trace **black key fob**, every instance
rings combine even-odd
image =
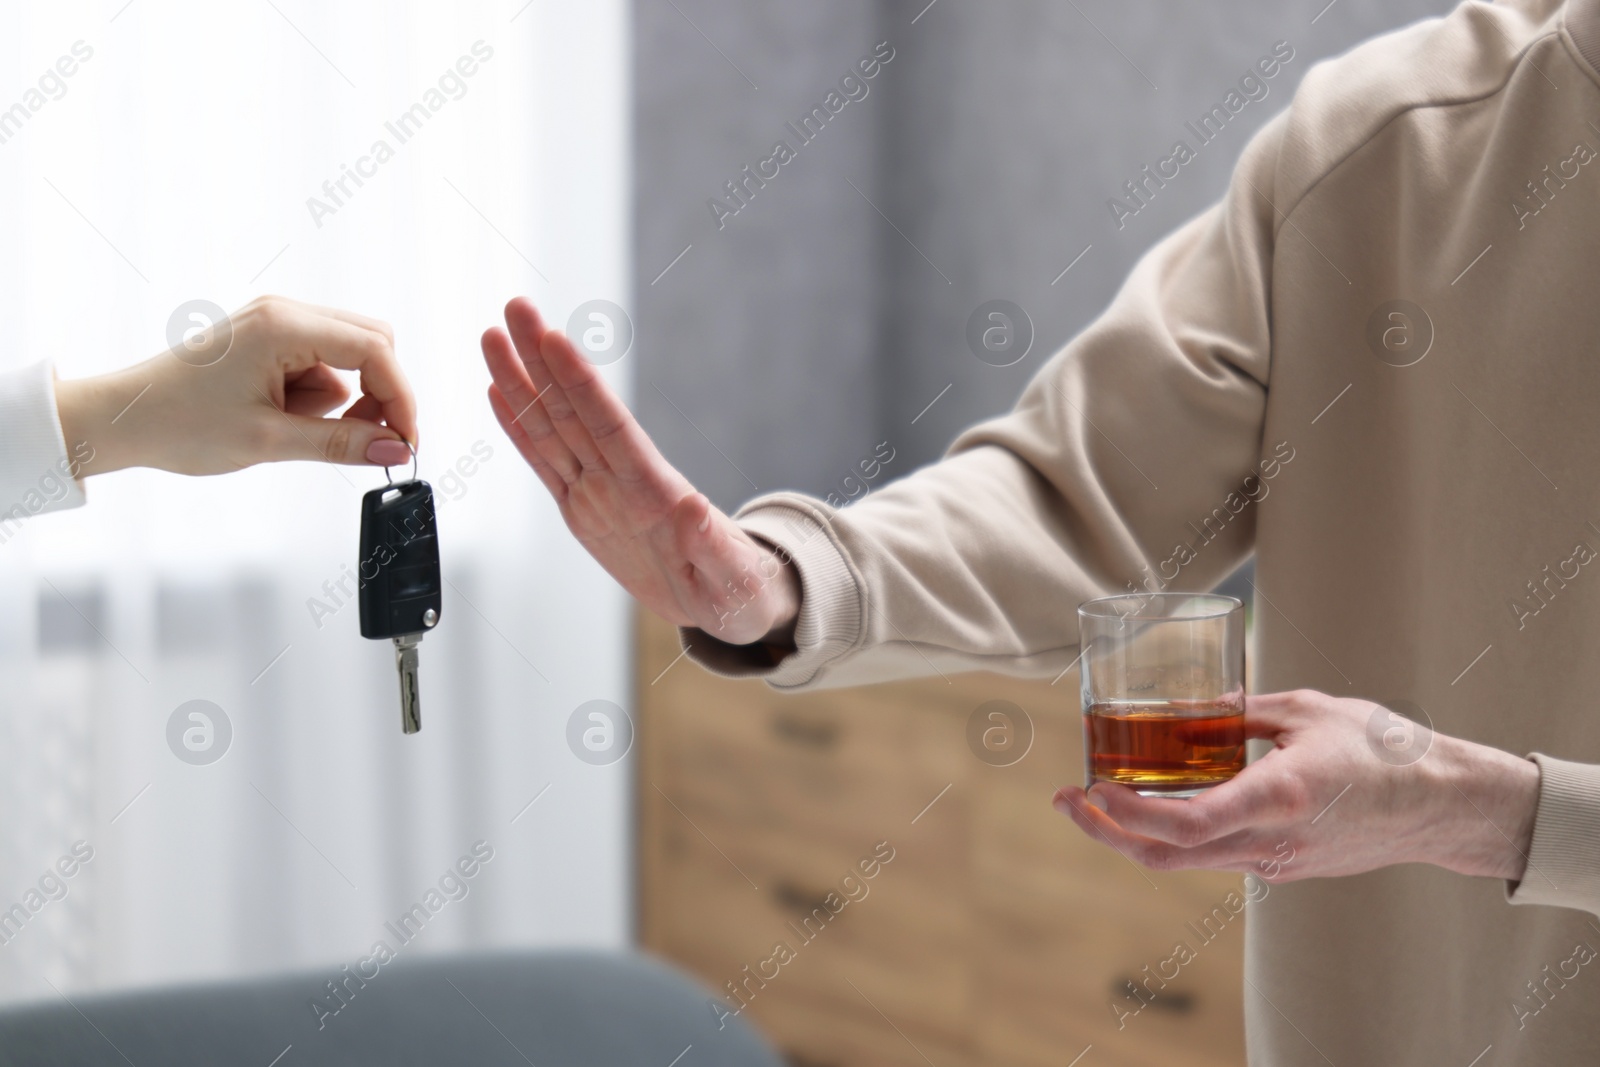
[[[424,633],[436,626],[442,613],[442,585],[432,489],[425,481],[411,480],[368,491],[363,497],[360,536],[360,560],[358,569],[360,629],[365,638],[384,639]]]

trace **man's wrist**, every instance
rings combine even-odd
[[[1450,814],[1433,837],[1433,862],[1462,874],[1518,880],[1524,875],[1539,801],[1540,771],[1534,762],[1491,747],[1436,734],[1436,743],[1442,743],[1436,784],[1444,807]]]
[[[768,589],[773,601],[774,622],[759,642],[777,650],[792,651],[796,648],[795,638],[802,598],[802,588],[797,569],[792,561],[775,553],[773,559],[780,562],[780,571],[769,584]]]

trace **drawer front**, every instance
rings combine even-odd
[[[1038,1053],[1030,1062],[1055,1063],[1093,1043],[1097,1057],[1117,1055],[1129,1063],[1237,1064],[1243,1062],[1239,959],[1244,918],[1221,907],[1221,922],[1201,906],[1186,910],[1183,903],[1118,902],[1105,900],[1070,905],[1030,893],[992,894],[977,908],[974,923],[984,931],[983,951],[975,958],[981,1002],[973,1013],[988,1036]]]
[[[886,1008],[881,1012],[847,987],[851,1000],[793,998],[778,1009],[762,1015],[752,1004],[751,1015],[779,1048],[792,1067],[927,1067],[931,1063],[943,1067],[1002,1067],[1005,1061],[975,1056],[967,1040],[952,1041],[911,1027]]]
[[[689,965],[733,1006],[743,999],[768,1002],[768,1010],[795,995],[822,1001],[868,997],[898,1022],[954,1042],[965,1032],[970,994],[968,933],[971,917],[962,895],[929,871],[950,870],[953,855],[937,863],[930,854],[941,846],[936,834],[905,835],[892,845],[892,857],[870,880],[861,876],[859,864],[883,838],[847,845],[790,838],[752,839],[724,823],[710,821],[699,826],[665,824],[661,832],[666,854],[653,889],[659,904],[652,946]]]
[[[756,833],[793,835],[854,843],[867,833],[876,841],[932,819],[938,808],[918,818],[937,799],[943,805],[974,761],[964,745],[962,718],[943,705],[894,697],[893,691],[882,688],[790,698],[779,694],[667,704],[654,709],[649,731],[671,784],[670,797],[690,819],[718,818]],[[642,787],[654,791],[662,783],[646,781]]]

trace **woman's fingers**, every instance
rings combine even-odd
[[[567,484],[575,481],[582,469],[575,455],[555,429],[523,362],[505,331],[495,326],[484,333],[481,344],[484,356],[510,424],[518,427],[532,452]],[[528,450],[522,450],[525,459],[532,463]],[[502,418],[502,425],[507,426],[507,418]],[[497,417],[503,412],[496,408]]]
[[[377,398],[387,425],[412,444],[417,442],[416,401],[395,356],[392,341],[373,329],[323,315],[308,307],[277,301],[256,305],[273,347],[298,358],[291,363],[290,370],[307,370],[315,359],[336,369],[357,371],[363,393]]]
[[[349,389],[337,373],[325,364],[317,363],[298,375],[286,376],[284,383],[285,388],[284,409],[292,414],[315,416],[325,415],[346,401],[349,396]]]
[[[381,403],[374,397],[363,395],[354,402],[339,417],[358,419],[371,422],[379,421],[381,417]]]
[[[378,440],[369,445],[366,455],[367,461],[388,467],[412,464],[415,457],[412,447],[404,441],[394,440]],[[382,417],[381,402],[375,397],[364,395],[341,414],[340,419],[377,423]]]
[[[329,318],[340,320],[375,332],[387,339],[392,345],[394,338],[392,327],[385,321],[344,309],[314,305],[306,305],[313,310]]]
[[[410,447],[395,438],[393,430],[363,419],[310,417],[290,414],[281,414],[288,423],[272,435],[273,444],[268,455],[253,458],[252,463],[263,459],[286,460],[319,460],[336,464],[355,465],[385,464],[391,466],[408,461],[411,456]]]

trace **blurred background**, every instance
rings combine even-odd
[[[297,464],[196,481],[144,470],[91,480],[87,509],[36,518],[0,547],[0,651],[8,686],[0,733],[0,909],[22,899],[56,858],[85,841],[94,858],[0,950],[0,996],[16,1002],[87,990],[327,967],[352,960],[480,840],[494,858],[408,951],[643,944],[695,971],[715,990],[771,949],[770,919],[716,904],[723,881],[750,884],[775,918],[836,876],[837,855],[868,853],[883,834],[854,802],[846,784],[910,775],[904,803],[993,766],[960,740],[968,712],[990,692],[1038,703],[1039,735],[1069,751],[1075,684],[1031,696],[991,682],[943,699],[954,739],[918,764],[919,722],[834,743],[880,706],[916,706],[921,690],[783,705],[755,689],[702,681],[581,551],[489,415],[477,338],[512,294],[529,294],[556,324],[616,326],[621,348],[605,368],[670,459],[724,508],[779,487],[852,500],[936,457],[964,425],[1006,409],[1041,362],[1103,308],[1142,251],[1220,196],[1237,155],[1318,59],[1449,6],[1436,0],[1130,5],[1101,0],[821,0],[743,4],[725,0],[481,0],[448,4],[270,0],[110,0],[0,8],[0,109],[41,87],[46,99],[0,141],[0,191],[14,207],[0,252],[0,357],[7,369],[50,358],[64,378],[109,370],[162,350],[173,309],[202,297],[231,310],[268,291],[388,319],[423,404],[420,472],[440,496],[445,622],[421,646],[424,733],[401,737],[392,657],[325,588],[355,562],[359,498],[382,474]],[[1015,913],[957,897],[864,945],[851,1009],[818,992],[752,1013],[799,1062],[892,1062],[869,1034],[891,1015],[859,1002],[972,952],[928,934],[923,957],[900,949],[922,929],[982,931]],[[1124,190],[1268,54],[1282,67],[1177,176],[1140,204]],[[185,761],[167,739],[175,712],[197,699],[226,719],[208,762]],[[970,867],[957,846],[1006,813],[958,807],[940,862],[901,864],[908,882]],[[983,359],[967,338],[981,304],[1014,304],[1015,350]],[[946,1057],[1028,1061],[1021,1049],[984,1056],[948,1010],[922,1043]],[[1143,959],[1114,937],[1085,1011],[1112,1020],[1100,995]],[[394,155],[337,204],[325,189],[383,138]],[[991,860],[995,883],[1025,882],[1041,839]],[[861,1014],[857,1044],[807,1052],[806,1040],[854,1012]],[[982,977],[965,972],[913,1004],[971,1004]],[[387,127],[431,91],[442,102],[403,144]],[[603,720],[621,740],[601,759],[570,739]],[[814,826],[774,793],[791,773],[794,808],[834,804],[838,820]],[[745,869],[793,861],[812,873],[751,878]],[[39,77],[71,53],[78,71],[46,86]],[[738,743],[741,706],[767,733]],[[1237,992],[1216,1032],[1236,1033]],[[470,78],[451,74],[462,55],[479,60]]]
[[[512,294],[526,293],[561,318],[594,297],[624,302],[630,285],[630,16],[624,3],[117,3],[6,4],[0,47],[7,107],[80,40],[92,56],[0,148],[0,189],[15,204],[0,263],[4,358],[11,367],[51,358],[63,378],[105,371],[161,351],[174,308],[199,297],[233,310],[263,292],[357,310],[393,323],[399,356],[422,401],[420,472],[436,489],[445,580],[443,622],[420,651],[425,734],[402,737],[392,647],[359,637],[356,606],[338,597],[337,582],[355,566],[361,493],[384,483],[383,472],[294,463],[201,480],[139,470],[90,481],[88,508],[32,520],[0,549],[8,712],[1,721],[0,899],[9,907],[77,839],[94,848],[94,860],[0,952],[0,993],[13,998],[55,997],[51,990],[233,976],[353,960],[480,838],[496,851],[466,900],[445,909],[408,953],[484,945],[625,944],[632,922],[627,768],[579,763],[565,745],[566,716],[586,700],[630,701],[624,600],[575,543],[489,415],[478,338]],[[207,766],[183,763],[168,746],[168,719],[191,699],[215,703],[232,727],[227,751]],[[307,207],[383,139],[395,154],[328,215]],[[432,91],[444,102],[404,143],[387,128]],[[470,78],[455,71],[462,55],[478,63]]]

